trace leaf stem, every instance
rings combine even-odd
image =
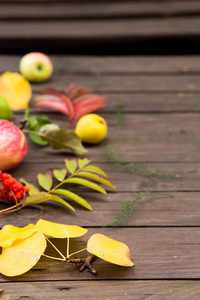
[[[60,258],[49,256],[45,254],[43,254],[41,255],[51,259],[62,261],[66,261],[66,258]]]
[[[73,253],[72,253],[66,258],[69,258],[74,255],[82,252],[86,250],[87,250],[87,248],[83,248],[85,249],[82,249]]]
[[[46,239],[52,246],[60,255],[63,259],[64,260],[66,260],[65,256],[58,250],[60,249],[56,249],[58,248],[45,236]]]

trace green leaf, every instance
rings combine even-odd
[[[70,191],[62,189],[57,189],[55,190],[51,190],[51,193],[59,194],[67,197],[75,201],[84,207],[89,210],[92,210],[91,206],[87,203],[87,201],[78,195]]]
[[[38,174],[37,177],[39,185],[43,188],[48,191],[51,189],[53,183],[52,180],[51,172],[48,172],[44,174]]]
[[[32,184],[26,181],[26,180],[22,178],[21,177],[19,181],[23,183],[30,188],[29,195],[31,195],[36,194],[40,192],[38,188]]]
[[[81,171],[82,172],[77,172],[79,173],[75,174],[75,176],[79,176],[89,178],[93,180],[97,181],[110,187],[116,189],[116,187],[109,181],[95,174],[93,174],[89,172],[85,172]]]
[[[79,159],[78,162],[79,168],[81,169],[85,166],[91,162],[91,161],[86,158],[82,159]]]
[[[66,206],[72,210],[75,211],[75,210],[71,205],[61,198],[55,195],[50,195],[52,196],[50,200],[52,200],[60,203]]]
[[[64,129],[60,129],[60,127],[54,124],[48,124],[43,126],[42,126],[39,131],[40,136],[46,141],[48,141],[52,149],[57,149],[55,150],[62,149],[68,149],[72,151],[75,155],[80,156],[84,155],[88,152],[83,146],[80,139],[72,130]]]
[[[71,174],[75,174],[74,173],[77,167],[77,162],[75,160],[71,160],[65,159],[66,168],[68,169]]]
[[[95,190],[100,192],[104,194],[107,194],[105,190],[96,184],[84,179],[80,178],[71,178],[64,180],[63,183],[75,183],[81,185],[83,185]]]
[[[51,124],[52,123],[47,116],[43,115],[39,116],[41,117],[34,116],[30,117],[29,115],[29,111],[26,111],[25,114],[25,118],[28,120],[27,127],[28,130],[34,131],[37,133],[43,125],[47,124]],[[37,134],[30,134],[29,137],[32,141],[42,146],[49,144],[47,143],[49,142],[44,140]]]
[[[27,206],[35,204],[37,204],[50,200],[52,197],[53,196],[45,192],[39,192],[39,193],[31,195],[32,196],[27,197],[24,201],[22,206],[24,207]]]
[[[55,177],[58,181],[63,181],[66,176],[67,172],[68,171],[64,168],[65,169],[55,169],[54,168],[53,173]]]
[[[90,165],[83,168],[84,171],[88,171],[91,172],[96,173],[105,177],[108,177],[106,173],[104,171],[97,167],[92,165]]]

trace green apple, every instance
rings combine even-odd
[[[53,72],[53,65],[49,57],[46,55],[42,53],[38,52],[32,52],[23,56],[20,61],[19,68],[22,75],[31,82],[43,82],[49,79],[51,76]]]
[[[0,119],[2,119],[11,120],[12,118],[12,112],[10,108],[6,99],[1,95],[0,96]]]

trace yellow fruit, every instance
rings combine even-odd
[[[7,99],[9,107],[13,110],[29,109],[28,108],[28,104],[30,100],[32,93],[31,85],[30,84],[21,74],[14,72],[4,72],[0,77],[0,95],[1,95]]]
[[[77,123],[75,130],[75,133],[78,135],[82,142],[93,144],[96,144],[100,142],[106,137],[107,133],[107,126],[106,122],[103,118],[96,114],[88,114],[82,117],[81,117]]]
[[[12,119],[12,112],[9,106],[7,101],[4,97],[0,95],[0,119],[12,120],[10,119]]]

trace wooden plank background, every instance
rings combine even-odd
[[[107,138],[98,146],[85,146],[89,151],[86,157],[94,159],[95,163],[107,172],[111,181],[118,187],[115,191],[108,188],[108,195],[106,196],[89,191],[85,188],[80,189],[80,195],[84,196],[93,207],[93,211],[89,212],[75,204],[76,213],[72,213],[60,206],[56,206],[51,202],[26,209],[14,214],[0,216],[0,227],[8,223],[19,226],[37,222],[39,218],[71,224],[78,224],[87,228],[89,232],[76,243],[77,239],[71,244],[70,251],[84,247],[88,238],[94,233],[99,232],[126,243],[131,248],[131,257],[135,264],[135,268],[123,268],[96,259],[94,265],[98,272],[96,278],[87,272],[80,274],[76,266],[50,260],[43,257],[36,266],[26,274],[11,279],[1,276],[0,287],[12,295],[11,299],[27,296],[39,299],[47,299],[53,295],[53,299],[64,299],[68,296],[75,298],[81,297],[99,299],[146,299],[150,297],[154,299],[198,299],[200,274],[199,263],[200,221],[199,217],[200,209],[199,198],[200,194],[199,181],[200,158],[199,153],[199,93],[199,71],[200,57],[99,57],[72,57],[51,55],[55,68],[55,73],[49,82],[37,85],[33,84],[33,95],[37,95],[47,86],[63,88],[72,82],[92,88],[107,96],[107,107],[97,112],[107,120],[109,129]],[[24,177],[36,185],[36,173],[63,166],[63,159],[73,157],[64,151],[56,152],[47,147],[41,148],[29,141],[29,152],[23,163],[11,172],[17,178]],[[152,168],[164,174],[174,173],[178,175],[185,171],[197,170],[174,179],[147,177],[130,173],[124,169],[107,161],[103,154],[109,145],[128,162],[132,161],[151,164]],[[114,230],[102,227],[114,220],[124,201],[133,199],[138,193],[147,191],[162,192],[150,200],[135,203],[134,218],[130,218],[127,227]],[[45,113],[55,122],[64,128],[68,123],[68,117],[45,109],[34,108],[33,99],[30,106],[31,114]],[[2,72],[6,70],[17,71],[20,57],[3,55],[0,60]],[[115,110],[121,105],[125,117],[125,121],[120,128]],[[56,245],[65,252],[63,241],[55,240]],[[16,124],[23,116],[23,112],[16,112]],[[49,250],[50,255],[54,254]]]
[[[0,53],[13,53],[13,43],[15,53],[21,53],[34,50],[33,48],[48,52],[70,54],[76,53],[93,54],[147,54],[172,53],[176,54],[199,53],[200,45],[200,2],[196,0],[188,1],[181,0],[143,1],[57,1],[54,0],[48,1],[36,1],[31,0],[25,1],[2,0],[0,4]]]

